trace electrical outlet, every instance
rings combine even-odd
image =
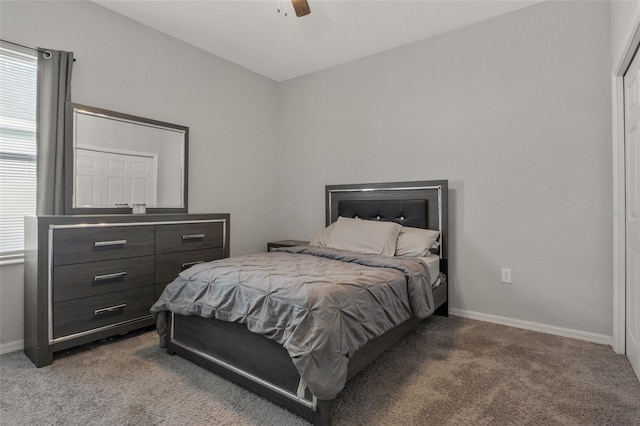
[[[502,283],[506,283],[511,284],[512,282],[512,273],[511,269],[509,269],[503,268],[501,272],[501,279]]]

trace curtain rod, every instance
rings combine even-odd
[[[13,42],[4,39],[0,39],[0,41],[6,43],[24,48],[30,50],[35,51],[33,52],[38,52],[38,49],[34,48],[28,46]],[[74,57],[73,62],[76,62],[76,60]]]

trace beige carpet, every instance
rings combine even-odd
[[[334,404],[333,416],[335,425],[640,425],[640,385],[626,357],[614,354],[611,347],[464,319],[435,317],[429,319],[350,382]],[[306,421],[176,356],[169,356],[157,346],[154,331],[136,334],[58,356],[53,365],[37,370],[21,352],[0,356],[0,424],[10,425],[307,425]]]

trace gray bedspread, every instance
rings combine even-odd
[[[252,332],[261,334],[282,344],[291,357],[303,380],[318,399],[333,399],[346,383],[348,358],[369,340],[378,336],[413,316],[423,318],[433,313],[434,307],[428,269],[421,260],[409,258],[395,258],[379,255],[366,255],[315,247],[293,247],[280,249],[274,252],[228,258],[194,266],[181,273],[176,280],[169,284],[151,310],[156,319],[162,346],[167,340],[167,312],[245,323]]]

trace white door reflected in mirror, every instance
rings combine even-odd
[[[157,205],[157,154],[138,152],[123,153],[113,152],[97,149],[78,148],[76,150],[76,205],[80,207],[125,205],[130,206],[134,204]]]

